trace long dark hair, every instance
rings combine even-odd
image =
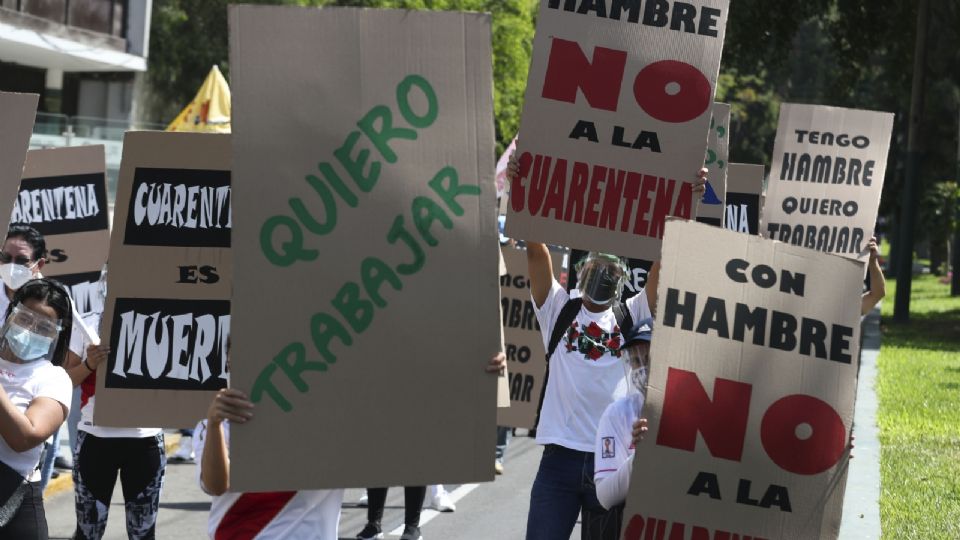
[[[51,362],[58,367],[63,364],[70,344],[73,322],[73,311],[71,307],[71,301],[65,287],[58,282],[50,279],[42,278],[30,280],[16,291],[7,309],[4,320],[8,318],[15,307],[30,299],[36,299],[51,307],[56,311],[61,323],[62,330],[60,331]]]

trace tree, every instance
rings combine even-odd
[[[145,100],[147,121],[169,122],[193,96],[212,65],[217,63],[229,81],[227,13],[227,0],[155,0],[153,11],[151,43]],[[492,13],[495,124],[498,150],[502,152],[517,132],[532,48],[533,27],[537,0],[256,0],[251,3],[314,6],[331,5],[386,8],[479,11]]]

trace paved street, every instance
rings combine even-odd
[[[425,539],[461,539],[465,540],[518,539],[523,537],[530,490],[542,450],[526,437],[512,438],[507,453],[506,474],[487,484],[445,487],[458,499],[456,512],[440,514],[431,510],[424,510],[422,531]],[[209,498],[197,487],[195,465],[170,464],[168,468],[162,497],[158,528],[158,538],[205,538]],[[47,500],[46,507],[51,539],[69,538],[75,526],[72,488]],[[366,522],[366,509],[356,505],[362,491],[357,488],[346,492],[340,526],[341,538],[354,538]],[[389,491],[383,526],[385,531],[397,537],[403,521],[403,489],[394,488]],[[125,539],[122,498],[119,483],[115,491],[105,539]],[[573,537],[580,537],[578,530]],[[491,448],[491,468],[493,460]]]

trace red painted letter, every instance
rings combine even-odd
[[[796,394],[782,398],[772,404],[764,415],[761,424],[761,442],[766,452],[773,462],[785,470],[796,474],[807,475],[818,474],[827,470],[836,464],[845,451],[846,431],[842,419],[830,405],[812,396]],[[813,430],[809,437],[802,439],[797,436],[796,427],[805,423]]]
[[[682,123],[690,121],[704,113],[711,104],[713,93],[708,79],[695,67],[680,61],[664,60],[647,65],[638,73],[634,83],[634,94],[637,102],[646,113],[658,120],[671,123]],[[672,92],[667,86],[673,84],[678,85],[678,89]]]
[[[746,383],[718,378],[714,379],[714,389],[712,402],[695,372],[671,368],[668,373],[661,419],[656,444],[694,452],[699,430],[712,456],[740,462],[744,444],[752,386]]]
[[[571,103],[576,103],[577,89],[581,89],[590,107],[611,111],[617,110],[627,56],[626,52],[597,46],[594,50],[592,63],[586,56],[577,42],[554,38],[552,44],[542,94],[544,98]]]

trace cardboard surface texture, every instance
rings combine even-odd
[[[712,107],[712,116],[709,127],[708,142],[704,166],[707,170],[707,176],[708,180],[706,190],[696,208],[696,221],[718,227],[722,225],[727,187],[729,143],[730,104],[715,102]]]
[[[257,420],[232,432],[231,488],[246,491],[460,483],[493,480],[492,453],[495,442],[497,377],[483,371],[500,346],[494,138],[490,18],[480,14],[335,8],[322,9],[230,6],[230,21],[237,229],[233,240],[236,258],[233,385],[248,393],[257,405]],[[425,451],[441,459],[423,459]]]
[[[868,243],[874,231],[885,174],[894,116],[890,113],[822,106],[783,103],[781,109],[763,213],[762,233],[764,237],[864,261],[869,257]]]
[[[0,124],[4,125],[0,133],[0,221],[0,226],[5,232],[9,225],[9,221],[18,190],[35,119],[39,96],[35,94],[24,94],[0,92]]]
[[[20,185],[20,190],[12,211],[11,224],[29,225],[44,235],[48,252],[47,261],[42,270],[43,276],[54,278],[68,286],[80,314],[103,313],[103,301],[99,285],[102,267],[107,261],[110,238],[104,152],[104,146],[81,146],[74,147],[32,150],[28,152]]]
[[[518,141],[519,176],[511,183],[507,235],[514,238],[558,244],[585,250],[597,250],[647,260],[658,260],[665,216],[672,215],[691,218],[697,209],[690,190],[704,159],[728,11],[728,0],[700,0],[684,3],[687,19],[682,21],[681,9],[643,7],[639,2],[600,3],[541,0]]]
[[[507,270],[500,283],[502,316],[509,375],[509,386],[510,408],[498,410],[498,426],[533,428],[543,386],[546,367],[545,351],[542,334],[536,316],[530,292],[526,251],[503,245],[502,250]],[[563,257],[561,253],[551,252],[555,280],[559,279]]]
[[[728,168],[727,181],[727,192],[725,203],[724,227],[730,230],[756,235],[759,231],[759,224],[764,175],[764,165],[731,163]]]
[[[227,385],[227,346],[230,334],[230,298],[233,266],[230,246],[232,222],[231,208],[230,135],[165,132],[127,132],[124,141],[111,241],[106,303],[100,334],[112,350],[105,365],[98,369],[94,422],[104,426],[185,428],[204,418],[214,393]]]
[[[853,416],[858,358],[861,263],[753,236],[678,220],[667,220],[656,323],[651,353],[651,373],[644,413],[651,428],[635,452],[631,485],[625,510],[623,539],[651,538],[649,530],[664,527],[669,538],[719,538],[723,532],[742,537],[788,539],[837,538],[849,456],[848,445]]]

